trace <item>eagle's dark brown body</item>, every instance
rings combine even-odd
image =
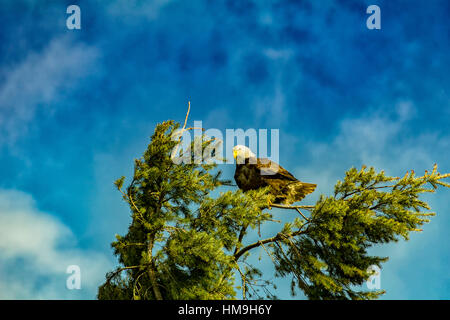
[[[264,158],[246,158],[244,164],[237,164],[234,178],[239,188],[245,191],[258,189],[263,187],[270,186],[275,197],[274,204],[291,204],[301,200],[308,194],[314,191],[316,187],[316,184],[305,183],[298,180],[289,172],[274,162]]]

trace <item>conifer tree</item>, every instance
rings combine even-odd
[[[372,275],[368,268],[376,264],[379,268],[389,257],[370,256],[368,251],[373,245],[408,239],[411,232],[418,231],[433,213],[423,210],[430,210],[429,205],[418,197],[423,193],[435,191],[438,186],[450,187],[448,183],[441,182],[450,174],[439,175],[436,164],[431,172],[417,177],[413,170],[401,178],[388,176],[382,171],[377,173],[373,168],[350,169],[343,180],[337,182],[332,195],[322,196],[314,206],[294,206],[272,205],[283,209],[296,210],[301,216],[285,224],[272,237],[248,243],[245,237],[250,231],[257,232],[264,224],[275,221],[267,205],[270,196],[267,189],[246,192],[228,187],[231,182],[221,178],[221,173],[214,163],[203,163],[199,161],[187,161],[178,164],[173,161],[172,154],[178,143],[173,137],[180,125],[171,121],[158,124],[143,157],[135,160],[134,174],[126,189],[124,176],[114,183],[131,209],[131,223],[125,236],[117,235],[112,247],[120,265],[107,274],[105,282],[98,289],[98,299],[222,299],[276,297],[272,292],[275,285],[264,277],[258,266],[249,262],[248,258],[255,248],[262,248],[274,263],[276,277],[290,277],[292,295],[299,289],[310,299],[374,299],[385,291],[362,291],[360,286]],[[212,140],[202,136],[200,143],[202,152],[208,149]],[[188,152],[193,160],[197,156],[192,147]],[[240,278],[241,285],[235,285]],[[241,289],[242,296],[236,293]]]

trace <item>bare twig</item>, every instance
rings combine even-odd
[[[297,205],[295,206],[291,205],[287,205],[275,204],[271,203],[270,206],[272,207],[284,209],[294,209],[292,210],[299,209],[303,209],[310,210],[310,211],[314,209],[316,207],[312,205]]]
[[[245,301],[246,297],[246,278],[242,271],[241,270],[238,263],[237,262],[236,260],[235,263],[240,274],[241,275],[242,285],[243,298]]]
[[[163,227],[165,228],[165,229],[170,232],[169,230],[177,231],[181,231],[186,233],[187,231],[185,229],[177,227],[167,225]]]
[[[310,219],[305,216],[300,210],[301,209],[303,209],[311,211],[315,208],[315,206],[301,205],[294,205],[296,206],[291,205],[273,204],[273,203],[269,205],[272,207],[283,209],[285,209],[296,210],[306,221],[310,221]]]
[[[273,262],[274,264],[275,266],[276,264],[276,262],[271,253],[267,250],[262,242],[261,241],[261,245],[266,252],[269,256]]]
[[[303,215],[303,214],[300,210],[299,208],[295,208],[298,212],[306,221],[310,221],[310,219]]]
[[[188,101],[188,109],[185,118],[184,124],[181,130],[180,131],[180,140],[182,135],[185,130],[188,118],[190,111],[190,101]],[[179,144],[177,144],[173,153],[172,154],[172,158],[175,157],[176,157],[178,150]]]
[[[139,278],[144,274],[146,273],[143,272],[141,273],[140,273],[136,279],[134,284],[133,287],[133,299],[136,300],[136,291],[138,284],[141,287],[139,283]],[[140,290],[139,288],[138,290]]]
[[[396,186],[394,185],[388,185],[375,187],[376,183],[375,183],[371,185],[362,189],[363,190],[359,189],[355,190],[347,194],[347,193],[342,196],[342,199],[344,199],[348,197],[364,190],[374,190],[386,188],[391,188]],[[397,178],[393,180],[397,180],[399,178]]]
[[[187,113],[185,117],[184,125],[183,126],[183,130],[185,129],[187,122],[190,110],[190,101],[188,101],[188,108]]]
[[[248,228],[248,224],[244,224],[246,225],[243,225],[238,237],[238,244],[236,246],[234,253],[235,255],[238,251],[238,247],[240,243],[241,245],[244,236],[245,236],[246,229]]]
[[[131,196],[131,194],[127,194],[120,189],[118,189],[122,194],[124,197],[129,199],[131,204],[132,204],[135,209],[138,212],[136,213],[140,213],[140,211],[135,204]]]

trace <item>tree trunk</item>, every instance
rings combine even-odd
[[[152,252],[154,241],[154,237],[152,237],[148,246],[148,253],[150,261],[150,265],[148,271],[153,290],[156,300],[163,300],[163,298],[159,289],[156,276],[156,271],[153,259]]]

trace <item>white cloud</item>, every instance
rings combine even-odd
[[[268,89],[266,93],[253,99],[251,106],[254,112],[254,116],[258,123],[264,123],[269,126],[279,128],[283,123],[289,116],[289,109],[286,103],[286,95],[281,85],[279,80],[277,79],[275,84],[274,84],[273,88]]]
[[[318,178],[332,187],[337,179],[341,179],[345,170],[353,166],[358,168],[362,165],[373,166],[378,170],[387,169],[387,174],[398,175],[412,169],[420,170],[431,169],[434,163],[440,160],[444,166],[445,162],[441,151],[445,149],[450,141],[450,137],[439,137],[433,134],[415,134],[411,136],[403,132],[412,126],[410,121],[415,113],[415,108],[413,103],[409,101],[401,101],[395,105],[394,113],[388,115],[378,110],[373,110],[358,117],[350,118],[344,118],[337,126],[338,130],[334,138],[329,142],[309,141],[302,147],[311,154],[312,163],[297,168],[296,172],[301,176],[315,177],[319,174]],[[318,170],[319,167],[324,169]]]
[[[13,190],[0,190],[0,299],[84,299],[95,298],[98,286],[103,282],[105,273],[111,269],[112,264],[104,254],[90,250],[77,248],[75,238],[69,228],[53,216],[38,210],[31,196],[22,192]],[[70,290],[66,288],[66,281],[70,274],[66,274],[68,265],[78,265],[81,269],[81,290]]]
[[[50,113],[54,111],[48,106],[61,97],[64,89],[74,87],[77,81],[94,71],[94,65],[100,53],[95,48],[81,43],[70,42],[65,36],[53,40],[40,52],[32,52],[22,61],[16,65],[7,67],[3,75],[6,80],[0,87],[0,143],[14,143],[17,138],[26,134],[28,126],[33,119],[39,107]]]

